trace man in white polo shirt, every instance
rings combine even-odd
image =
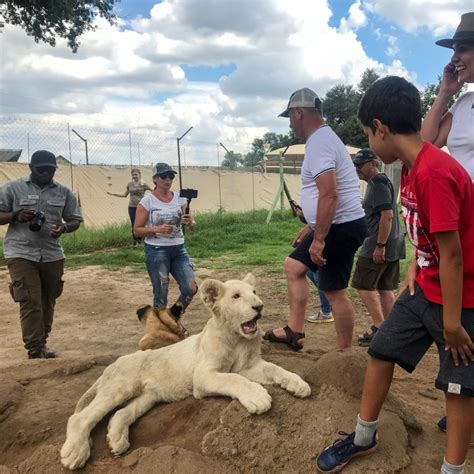
[[[279,115],[290,118],[290,125],[295,135],[306,140],[305,155],[301,172],[302,187],[301,192],[301,203],[304,216],[308,224],[296,237],[294,241],[295,250],[287,257],[284,264],[288,286],[290,312],[287,326],[266,332],[264,338],[271,342],[285,343],[294,350],[302,350],[304,339],[304,319],[309,293],[306,275],[308,269],[315,270],[320,269],[320,286],[332,306],[337,335],[337,346],[341,349],[349,347],[352,341],[355,315],[347,290],[355,253],[362,243],[367,231],[364,211],[362,207],[359,186],[359,180],[350,156],[342,142],[329,126],[325,124],[322,114],[321,101],[312,90],[305,88],[292,93],[286,110]]]

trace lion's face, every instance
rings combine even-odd
[[[200,289],[202,298],[205,304],[209,306],[218,319],[227,326],[233,332],[237,333],[241,336],[250,339],[256,337],[259,332],[259,328],[257,322],[262,316],[263,304],[261,300],[257,295],[254,285],[255,281],[252,274],[248,274],[243,280],[230,280],[224,283],[211,279],[205,280]]]

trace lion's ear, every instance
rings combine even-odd
[[[253,274],[251,273],[246,273],[248,274],[244,277],[243,282],[244,282],[252,286],[255,286],[255,278]]]
[[[225,291],[225,287],[224,284],[217,280],[211,279],[207,279],[200,285],[200,292],[201,298],[205,304],[211,307],[215,304],[216,301],[222,297]]]

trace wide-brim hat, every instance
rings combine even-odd
[[[435,42],[437,45],[448,48],[452,48],[455,42],[470,41],[474,41],[474,12],[464,13],[461,17],[461,21],[453,37],[451,38],[441,39]]]

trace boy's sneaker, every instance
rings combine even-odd
[[[375,432],[374,437],[370,445],[366,446],[358,446],[354,444],[355,432],[350,434],[342,431],[338,433],[346,438],[336,440],[332,445],[324,449],[318,456],[316,461],[318,470],[321,472],[339,472],[353,457],[367,455],[373,453],[377,448],[377,432]]]
[[[308,316],[307,321],[313,323],[326,323],[333,322],[334,320],[332,313],[333,312],[325,313],[322,311],[320,311],[316,314],[315,314]]]
[[[447,417],[445,416],[439,420],[437,425],[440,430],[444,432],[448,431],[447,430]]]

